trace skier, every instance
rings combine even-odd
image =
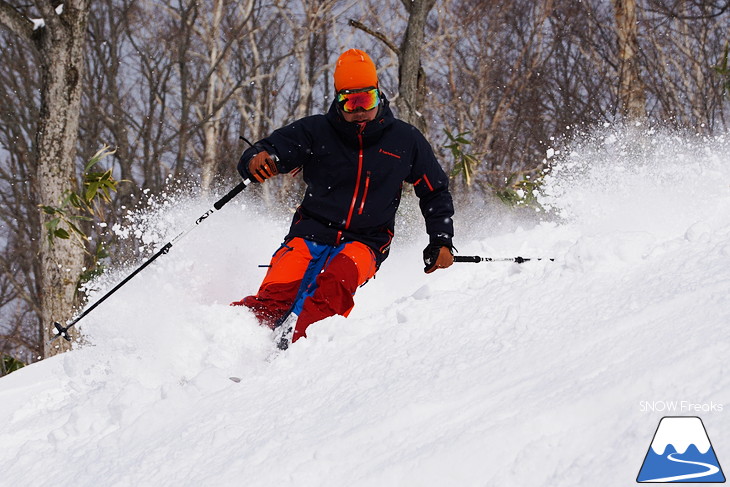
[[[379,90],[376,67],[370,57],[362,50],[350,49],[339,56],[334,73],[335,98],[326,114],[309,116],[278,129],[243,153],[237,168],[243,178],[262,182],[280,173],[287,173],[301,167],[307,187],[303,200],[297,209],[288,234],[280,248],[273,254],[268,271],[257,293],[232,304],[250,307],[261,323],[275,329],[292,315],[292,342],[306,336],[308,325],[336,314],[347,316],[354,305],[353,297],[358,287],[373,277],[389,252],[403,182],[411,183],[418,197],[430,241],[423,253],[426,274],[453,264],[453,203],[448,188],[448,178],[437,161],[430,145],[416,128],[395,118],[383,93]],[[289,346],[285,337],[279,344],[280,349]]]

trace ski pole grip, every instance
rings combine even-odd
[[[463,262],[478,263],[482,261],[482,258],[478,256],[454,256],[454,262]]]
[[[232,199],[244,190],[250,182],[248,179],[241,182],[228,193],[215,203],[214,204],[214,209],[219,210],[224,206]]]

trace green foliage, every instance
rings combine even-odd
[[[542,181],[542,174],[534,175],[535,170],[515,173],[506,178],[503,186],[490,186],[496,195],[501,201],[510,206],[539,206],[536,196]],[[455,134],[444,128],[447,140],[443,147],[450,150],[455,162],[451,177],[456,177],[461,173],[468,187],[474,182],[474,175],[479,162],[477,154],[467,153],[465,147],[471,145],[472,141],[465,137],[471,132],[467,131]]]
[[[451,174],[451,178],[462,174],[465,183],[469,186],[472,184],[475,171],[478,164],[478,155],[466,152],[464,147],[472,144],[472,141],[465,137],[471,132],[467,131],[453,135],[448,129],[444,129],[447,139],[448,144],[444,144],[444,148],[449,149],[454,159],[454,168]]]
[[[79,277],[79,284],[86,282],[102,273],[103,269],[100,263],[103,259],[109,256],[105,247],[101,242],[96,247],[96,251],[92,254],[88,249],[89,236],[81,228],[82,222],[104,221],[104,207],[112,203],[112,193],[117,191],[118,184],[125,181],[118,181],[113,178],[112,169],[99,171],[94,169],[101,160],[115,152],[104,146],[89,160],[84,169],[80,191],[67,190],[59,203],[59,207],[41,206],[41,211],[50,218],[44,223],[49,241],[52,245],[55,239],[75,239],[77,243],[91,257],[92,263]]]
[[[84,270],[81,274],[79,278],[79,283],[85,283],[102,274],[104,270],[100,263],[104,259],[109,257],[109,252],[108,254],[107,248],[104,244],[100,243],[97,247],[95,254],[93,256],[93,266]]]
[[[0,376],[4,376],[25,366],[25,364],[19,360],[9,355],[4,354],[0,356]]]
[[[729,62],[730,44],[730,40],[725,44],[724,54],[718,65],[714,66],[715,71],[721,75],[724,79],[724,89],[726,95],[730,96],[730,69]]]
[[[55,238],[66,239],[70,239],[73,235],[84,247],[83,242],[88,239],[84,232],[77,225],[78,222],[92,220],[84,215],[75,214],[73,210],[78,208],[74,203],[77,199],[77,194],[69,190],[64,193],[64,197],[60,203],[59,207],[46,206],[42,205],[41,210],[47,215],[51,217],[44,225],[47,231],[47,235],[49,242],[53,242]]]
[[[537,195],[542,182],[542,173],[535,177],[527,173],[514,173],[506,180],[504,188],[495,188],[495,193],[504,204],[517,207],[522,206],[529,206],[538,207],[540,206],[537,200]]]
[[[53,243],[56,238],[63,239],[69,239],[73,237],[85,250],[89,238],[80,227],[81,222],[103,219],[102,205],[112,203],[111,193],[116,192],[119,181],[115,180],[112,175],[112,168],[102,172],[92,170],[94,166],[107,156],[114,153],[108,146],[103,146],[89,161],[85,167],[83,175],[81,191],[67,190],[57,207],[42,205],[41,209],[49,218],[44,224],[49,242]]]

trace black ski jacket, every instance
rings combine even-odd
[[[293,219],[287,238],[299,237],[335,246],[348,241],[360,241],[374,250],[378,266],[387,258],[394,230],[395,214],[400,202],[403,182],[411,183],[418,197],[430,242],[452,248],[453,224],[453,201],[448,189],[448,178],[436,159],[430,144],[416,128],[394,117],[387,101],[383,96],[378,117],[363,126],[344,121],[334,101],[327,114],[305,117],[279,129],[244,152],[237,168],[244,179],[253,179],[248,171],[248,163],[255,154],[264,150],[279,157],[277,164],[279,172],[286,173],[301,167],[307,187],[305,195]]]

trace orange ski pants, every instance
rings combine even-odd
[[[268,271],[256,295],[248,296],[232,305],[243,305],[249,307],[261,322],[273,328],[282,324],[292,312],[297,315],[292,342],[306,336],[306,330],[311,324],[336,314],[347,316],[354,306],[353,298],[357,289],[376,274],[376,261],[372,249],[359,242],[347,242],[337,246],[326,245],[296,237],[284,243],[272,257]]]

